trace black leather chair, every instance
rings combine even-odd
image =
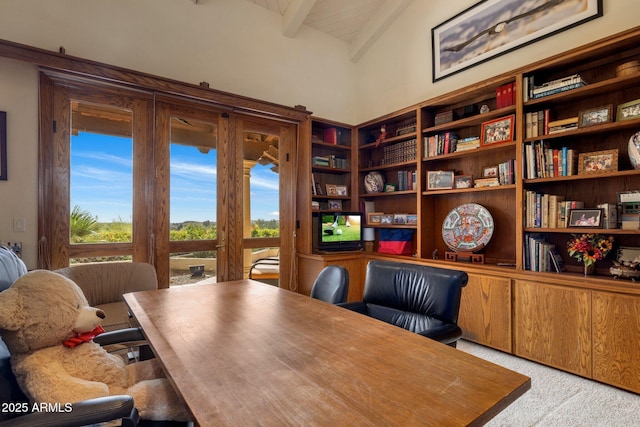
[[[106,422],[121,420],[121,426],[126,427],[137,426],[139,421],[138,413],[134,406],[133,397],[126,395],[120,395],[86,400],[81,402],[74,403],[71,411],[62,410],[53,412],[49,411],[37,412],[32,411],[32,407],[28,399],[23,393],[17,383],[10,366],[10,354],[4,342],[0,339],[0,402],[7,405],[0,413],[0,427],[16,427],[20,426],[31,427],[82,426]]]
[[[338,265],[331,265],[326,267],[320,272],[313,285],[311,290],[310,297],[334,304],[343,303],[347,301],[349,286],[349,273],[346,268]]]
[[[365,279],[363,301],[343,304],[341,306],[411,331],[454,347],[462,334],[462,330],[457,324],[462,288],[467,285],[468,277],[465,272],[421,265],[397,262],[373,260],[368,263]]]

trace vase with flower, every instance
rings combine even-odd
[[[585,276],[595,272],[595,265],[596,261],[603,259],[607,256],[612,249],[614,240],[612,236],[607,237],[597,234],[583,234],[579,236],[575,234],[567,244],[567,251],[570,256],[583,263],[584,271]]]

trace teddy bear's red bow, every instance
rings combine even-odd
[[[92,340],[98,335],[104,332],[103,326],[99,325],[91,331],[86,333],[78,334],[74,337],[70,338],[62,343],[63,345],[70,348],[73,348],[78,345]]]

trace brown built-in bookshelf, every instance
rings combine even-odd
[[[463,292],[459,322],[467,339],[635,392],[640,392],[640,285],[627,279],[616,279],[608,272],[617,251],[597,263],[597,275],[585,277],[582,265],[567,254],[566,245],[573,235],[596,233],[615,238],[615,248],[640,250],[640,222],[639,218],[640,168],[631,161],[628,141],[640,131],[640,26],[589,44],[354,126],[350,137],[352,174],[332,173],[314,165],[314,178],[332,182],[350,182],[349,196],[343,202],[353,209],[368,209],[387,214],[417,214],[417,224],[366,224],[376,230],[376,240],[383,228],[409,228],[414,230],[412,255],[395,258],[468,271],[469,283]],[[450,252],[442,236],[443,221],[453,209],[467,203],[481,204],[494,219],[494,235],[481,252],[484,263],[445,260],[445,253]],[[593,228],[571,223],[570,208],[614,210],[618,220],[600,219],[608,228]],[[372,171],[383,175],[389,191],[367,192],[363,181]],[[349,268],[361,280],[367,260],[387,256],[376,253],[377,240],[372,253],[362,253],[362,266]],[[546,253],[554,247],[566,269],[558,272]],[[324,141],[314,141],[312,155],[329,151]],[[399,181],[409,174],[416,183],[400,189]],[[313,121],[313,135],[332,124]],[[301,270],[308,270],[312,257],[302,257]],[[339,258],[322,258],[321,263],[340,263]],[[314,195],[312,199],[322,201],[324,196]]]

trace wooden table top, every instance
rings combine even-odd
[[[290,291],[249,280],[212,284],[190,285],[128,294],[124,297],[176,389],[187,404],[199,426],[301,426],[482,425],[530,388],[530,378],[405,330],[339,307]]]

